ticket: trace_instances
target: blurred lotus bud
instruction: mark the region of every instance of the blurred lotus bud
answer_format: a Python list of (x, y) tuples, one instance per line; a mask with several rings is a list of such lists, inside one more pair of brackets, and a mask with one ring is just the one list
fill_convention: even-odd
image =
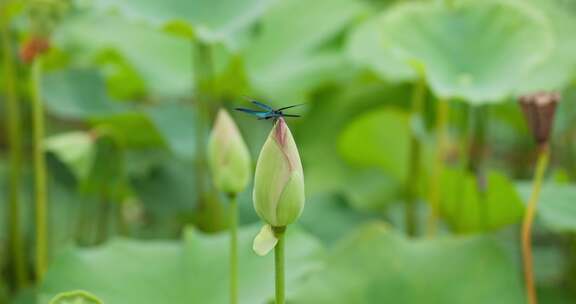
[(38, 56), (48, 51), (50, 47), (50, 43), (48, 39), (44, 37), (38, 37), (31, 37), (26, 40), (23, 44), (20, 50), (20, 56), (21, 60), (25, 63), (30, 63)]
[(526, 117), (529, 128), (539, 147), (545, 146), (548, 144), (550, 136), (555, 113), (555, 110), (560, 99), (559, 93), (555, 92), (540, 92), (532, 94), (526, 95), (519, 97), (519, 102), (525, 117)]
[(226, 110), (221, 109), (218, 113), (208, 144), (208, 159), (212, 174), (214, 183), (218, 190), (230, 194), (237, 194), (244, 190), (249, 181), (251, 163), (249, 151), (236, 125)]
[(71, 0), (31, 0), (27, 2), (27, 10), (29, 22), (28, 32), (29, 38), (25, 40), (20, 49), (20, 57), (24, 63), (30, 63), (38, 56), (48, 51), (51, 45), (50, 40), (51, 35), (57, 25), (71, 7)]
[(261, 218), (273, 227), (283, 227), (295, 221), (300, 215), (303, 209), (305, 200), (303, 171), (297, 148), (292, 135), (283, 118), (279, 118), (275, 124), (261, 150), (256, 166), (253, 197), (256, 211)]

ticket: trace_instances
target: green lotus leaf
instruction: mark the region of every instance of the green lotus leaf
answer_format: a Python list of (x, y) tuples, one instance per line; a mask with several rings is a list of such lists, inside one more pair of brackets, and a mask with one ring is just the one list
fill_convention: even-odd
[(171, 0), (165, 1), (143, 0), (98, 0), (97, 5), (101, 8), (116, 8), (125, 15), (134, 18), (139, 18), (158, 26), (166, 25), (173, 31), (189, 37), (196, 37), (208, 43), (219, 42), (229, 42), (235, 39), (235, 35), (249, 27), (271, 6), (279, 0)]
[[(572, 232), (576, 231), (576, 204), (573, 203), (576, 201), (576, 187), (568, 184), (562, 184), (546, 183), (542, 188), (537, 208), (537, 220), (541, 223), (548, 229), (555, 232)], [(532, 192), (532, 184), (528, 182), (524, 182), (519, 185), (519, 190), (523, 195), (523, 197), (527, 202)]]
[(392, 52), (390, 48), (385, 47), (383, 39), (381, 21), (385, 14), (382, 14), (371, 18), (357, 25), (352, 31), (348, 40), (346, 51), (351, 60), (358, 65), (376, 73), (383, 79), (395, 82), (408, 81), (415, 79), (416, 75), (415, 70), (405, 61), (404, 57), (396, 53)]
[(440, 212), (445, 220), (453, 230), (462, 233), (469, 233), (495, 230), (504, 226), (520, 222), (524, 211), (523, 203), (511, 180), (501, 173), (496, 171), (489, 171), (483, 179), (468, 173), (453, 169), (446, 169), (442, 177), (442, 190)]
[(279, 100), (283, 103), (300, 102), (304, 99), (306, 92), (324, 83), (338, 79), (344, 74), (348, 66), (339, 46), (326, 46), (342, 33), (351, 22), (363, 12), (365, 7), (359, 0), (319, 0), (315, 1), (299, 0), (284, 0), (277, 4), (262, 17), (258, 32), (243, 53), (249, 78), (255, 89), (261, 94), (274, 102)]
[(398, 110), (389, 108), (371, 112), (360, 116), (350, 123), (343, 131), (338, 141), (339, 150), (342, 156), (352, 164), (364, 167), (378, 166), (397, 181), (402, 182), (405, 180), (407, 171), (410, 130), (408, 114)]
[(513, 4), (506, 1), (457, 1), (451, 6), (442, 1), (412, 2), (397, 6), (389, 10), (381, 21), (384, 42), (391, 52), (402, 55), (407, 62), (414, 61), (424, 65), (428, 82), (435, 95), (445, 98), (460, 98), (475, 104), (500, 101), (511, 94), (522, 78), (550, 55), (554, 44), (554, 36), (550, 25), (544, 15), (530, 6)]
[[(570, 9), (568, 2), (537, 0), (527, 1), (545, 14), (552, 26), (555, 37), (555, 43), (551, 54), (533, 70), (520, 81), (517, 90), (518, 95), (544, 90), (560, 90), (569, 85), (576, 75), (576, 42), (573, 29), (576, 28), (576, 13)], [(526, 1), (518, 1), (520, 5), (526, 5)]]
[(290, 299), (290, 303), (313, 303), (317, 304), (330, 303), (393, 303), (397, 304), (428, 303), (432, 304), (487, 303), (524, 303), (520, 274), (516, 269), (514, 263), (496, 241), (488, 237), (468, 237), (444, 238), (429, 240), (411, 240), (389, 230), (381, 224), (364, 225), (338, 244), (327, 260), (326, 267), (309, 277), (304, 283), (304, 287)]
[(64, 163), (68, 166), (78, 179), (82, 180), (88, 177), (96, 156), (95, 138), (89, 132), (77, 131), (73, 131), (71, 132), (63, 133), (48, 137), (45, 141), (46, 150), (53, 153)]
[[(174, 304), (187, 303), (219, 304), (229, 302), (228, 286), (229, 264), (229, 234), (206, 235), (190, 228), (185, 233), (184, 241), (140, 241), (124, 239), (115, 239), (100, 247), (89, 249), (68, 249), (61, 253), (52, 263), (40, 291), (40, 303), (46, 303), (57, 294), (63, 291), (81, 289), (97, 295), (105, 304), (170, 303)], [(265, 303), (274, 296), (274, 277), (273, 256), (259, 257), (252, 250), (252, 241), (261, 225), (254, 225), (240, 229), (239, 237), (239, 303)], [(288, 294), (293, 293), (301, 286), (297, 283), (313, 269), (317, 268), (322, 250), (317, 241), (296, 227), (289, 227), (286, 238), (287, 246), (286, 261), (287, 265), (286, 280)]]
[(189, 96), (192, 89), (193, 78), (192, 73), (191, 45), (188, 41), (175, 37), (158, 29), (113, 15), (100, 14), (93, 12), (83, 12), (66, 19), (55, 34), (54, 40), (57, 45), (72, 55), (72, 60), (84, 63), (93, 61), (104, 52), (116, 52), (125, 59), (127, 64), (131, 66), (143, 80), (151, 95), (172, 97)]

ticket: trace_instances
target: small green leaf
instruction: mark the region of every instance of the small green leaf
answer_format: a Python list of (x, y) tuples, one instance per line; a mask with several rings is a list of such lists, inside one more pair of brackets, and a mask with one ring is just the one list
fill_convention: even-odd
[(254, 252), (260, 256), (264, 256), (268, 254), (276, 245), (278, 241), (270, 225), (264, 225), (256, 236), (253, 243), (253, 248)]
[(360, 211), (382, 212), (386, 207), (398, 197), (399, 191), (402, 187), (401, 183), (387, 175), (378, 169), (368, 169), (364, 170), (357, 170), (347, 173), (346, 184), (342, 189), (351, 206)]
[(103, 304), (103, 302), (95, 296), (85, 291), (81, 290), (76, 291), (64, 292), (57, 295), (51, 300), (50, 300), (49, 304)]
[(42, 89), (47, 110), (51, 113), (59, 117), (71, 119), (85, 119), (91, 117), (109, 115), (123, 111), (126, 107), (109, 99), (106, 90), (106, 86), (102, 75), (94, 70), (84, 69), (68, 69), (44, 74), (42, 82)]
[(66, 133), (60, 134), (47, 138), (45, 142), (46, 150), (55, 154), (61, 161), (67, 165), (78, 179), (83, 180), (87, 178), (92, 168), (95, 157), (96, 149), (95, 151), (93, 135), (87, 132), (79, 131), (74, 131)]
[(191, 72), (192, 68), (191, 49), (190, 42), (163, 32), (158, 29), (114, 15), (99, 13), (91, 11), (77, 14), (67, 19), (59, 28), (54, 39), (57, 45), (70, 53), (73, 61), (90, 62), (103, 53), (112, 50), (122, 56), (130, 66), (134, 68), (145, 83), (151, 95), (174, 97), (189, 96), (192, 91), (193, 76)]
[(338, 143), (340, 154), (352, 164), (368, 167), (377, 165), (396, 180), (400, 182), (404, 181), (407, 173), (408, 153), (410, 133), (410, 126), (408, 115), (401, 111), (389, 108), (371, 112), (360, 116), (349, 124), (344, 130), (340, 136)]
[(494, 171), (489, 171), (484, 178), (475, 176), (466, 172), (454, 169), (446, 169), (442, 177), (442, 199), (440, 209), (442, 216), (453, 229), (462, 233), (469, 233), (494, 230), (520, 221), (523, 215), (523, 203), (511, 180), (501, 173)]
[(145, 113), (135, 112), (122, 112), (124, 113), (94, 118), (90, 120), (96, 130), (101, 133), (111, 136), (124, 147), (136, 147), (140, 148), (151, 147), (160, 147), (165, 144), (164, 140), (153, 123), (150, 120)]
[(181, 158), (190, 159), (194, 158), (196, 150), (196, 135), (195, 122), (197, 119), (196, 114), (191, 106), (180, 104), (166, 104), (153, 107), (146, 110), (146, 115), (152, 123), (158, 132), (162, 137), (166, 145), (172, 153)]

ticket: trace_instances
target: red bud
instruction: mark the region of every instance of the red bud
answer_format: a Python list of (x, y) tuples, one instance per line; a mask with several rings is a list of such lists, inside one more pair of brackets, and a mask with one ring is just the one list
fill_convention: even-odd
[(31, 37), (25, 41), (20, 50), (20, 57), (24, 63), (30, 63), (39, 55), (44, 53), (48, 51), (50, 47), (50, 43), (48, 39), (43, 37)]

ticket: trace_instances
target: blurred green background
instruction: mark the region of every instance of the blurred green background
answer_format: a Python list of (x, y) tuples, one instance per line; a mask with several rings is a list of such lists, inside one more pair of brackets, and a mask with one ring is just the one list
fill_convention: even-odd
[[(206, 142), (216, 111), (223, 106), (232, 113), (255, 160), (272, 124), (233, 111), (234, 106), (250, 107), (248, 96), (278, 107), (305, 102), (305, 106), (289, 111), (304, 117), (288, 120), (302, 157), (306, 186), (306, 206), (302, 217), (287, 233), (287, 303), (525, 303), (520, 254), (519, 226), (530, 191), (536, 153), (535, 145), (516, 100), (518, 96), (543, 90), (561, 92), (551, 143), (552, 158), (541, 197), (533, 237), (534, 265), (540, 303), (576, 303), (576, 65), (576, 0), (399, 1), (385, 0), (28, 0), (0, 0), (2, 47), (0, 154), (1, 185), (0, 224), (0, 303), (46, 303), (60, 292), (82, 289), (110, 304), (163, 303), (228, 303), (228, 241), (226, 232), (227, 200), (213, 188), (206, 162)], [(240, 195), (240, 303), (271, 303), (273, 295), (273, 257), (256, 257), (250, 246), (261, 224), (253, 209), (250, 188)], [(43, 143), (47, 165), (49, 264), (44, 280), (36, 280), (33, 188), (31, 100), (36, 92), (44, 105), (46, 136)], [(48, 40), (51, 48), (41, 55), (42, 69), (34, 80), (30, 65), (19, 56), (32, 36)], [(97, 303), (85, 297), (82, 303)]]

